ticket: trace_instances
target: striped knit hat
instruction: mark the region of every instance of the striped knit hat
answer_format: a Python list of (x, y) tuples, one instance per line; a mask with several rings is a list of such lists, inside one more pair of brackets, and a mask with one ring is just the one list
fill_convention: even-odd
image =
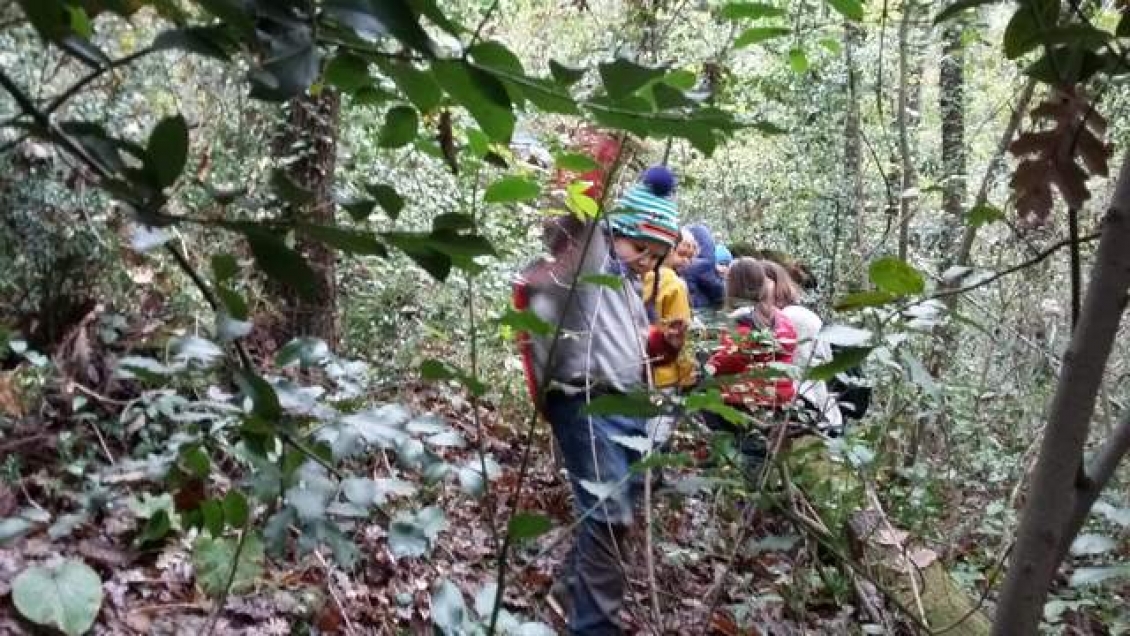
[(661, 165), (647, 169), (640, 183), (633, 185), (617, 203), (612, 212), (611, 222), (614, 232), (625, 237), (652, 241), (664, 244), (669, 248), (674, 248), (681, 239), (676, 203), (670, 198), (675, 186), (675, 178), (671, 171)]

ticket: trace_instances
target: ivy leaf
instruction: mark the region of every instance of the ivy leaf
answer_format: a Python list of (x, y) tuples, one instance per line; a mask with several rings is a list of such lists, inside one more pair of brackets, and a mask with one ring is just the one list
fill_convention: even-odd
[(666, 74), (666, 69), (661, 67), (647, 67), (623, 58), (618, 58), (614, 62), (599, 64), (599, 70), (605, 90), (610, 97), (615, 100), (620, 100), (630, 96), (651, 82), (662, 77)]
[(410, 144), (416, 138), (418, 123), (416, 111), (409, 107), (401, 106), (390, 109), (386, 115), (385, 123), (380, 134), (378, 145), (384, 148), (396, 148)]
[(508, 525), (508, 534), (515, 541), (524, 541), (536, 538), (552, 530), (552, 522), (546, 515), (526, 512), (520, 512), (511, 516)]
[(180, 114), (161, 120), (154, 128), (150, 135), (145, 151), (144, 171), (158, 189), (163, 189), (174, 184), (183, 171), (187, 161), (189, 138), (187, 123)]
[(790, 28), (784, 27), (754, 27), (744, 31), (734, 42), (734, 48), (739, 49), (790, 34), (792, 32)]
[(511, 203), (529, 201), (537, 198), (540, 193), (540, 189), (537, 183), (525, 178), (514, 176), (505, 176), (487, 187), (484, 196), (485, 203)]
[(90, 630), (99, 612), (103, 598), (102, 581), (94, 570), (81, 561), (70, 559), (52, 567), (33, 566), (20, 573), (12, 582), (11, 592), (13, 602), (20, 614), (32, 622), (42, 626), (56, 629), (70, 636), (77, 636)]
[(1088, 567), (1076, 569), (1069, 580), (1069, 584), (1073, 587), (1079, 587), (1101, 583), (1111, 579), (1123, 579), (1130, 578), (1130, 564), (1123, 564), (1123, 565), (1104, 567)]
[(925, 281), (923, 275), (916, 269), (904, 261), (894, 257), (885, 257), (873, 261), (869, 267), (869, 278), (880, 290), (899, 296), (922, 293), (925, 288)]
[(265, 554), (263, 543), (257, 534), (251, 533), (245, 538), (243, 548), (236, 563), (237, 540), (233, 538), (215, 538), (199, 536), (194, 543), (192, 557), (197, 583), (206, 594), (214, 598), (221, 596), (227, 584), (234, 564), (235, 574), (231, 581), (230, 593), (238, 594), (251, 590), (262, 575)]
[(864, 16), (864, 8), (861, 0), (825, 0), (830, 6), (846, 18), (853, 21), (861, 21)]
[(1057, 0), (1032, 0), (1019, 5), (1006, 27), (1003, 37), (1003, 49), (1008, 59), (1015, 59), (1040, 45), (1045, 32), (1055, 27), (1058, 21), (1060, 4)]

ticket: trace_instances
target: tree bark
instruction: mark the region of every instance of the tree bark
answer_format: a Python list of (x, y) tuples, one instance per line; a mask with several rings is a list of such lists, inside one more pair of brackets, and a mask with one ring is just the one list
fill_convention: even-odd
[[(912, 94), (910, 85), (911, 77), (911, 24), (917, 7), (914, 0), (906, 0), (903, 5), (898, 35), (899, 48), (898, 95), (896, 122), (898, 134), (901, 181), (901, 189), (899, 203), (898, 256), (902, 261), (908, 258), (910, 222), (919, 196), (911, 194), (917, 186), (917, 175), (910, 143), (911, 127), (916, 124), (918, 117), (913, 111), (917, 111), (917, 88)], [(916, 84), (920, 83), (918, 78), (913, 78)]]
[(965, 126), (964, 117), (964, 54), (962, 38), (964, 27), (959, 21), (947, 23), (943, 33), (942, 54), (939, 71), (939, 103), (941, 119), (941, 157), (943, 173), (943, 209), (949, 221), (944, 224), (941, 239), (938, 245), (940, 255), (952, 251), (952, 236), (962, 224), (966, 191), (966, 163), (964, 139)]
[(857, 272), (857, 279), (849, 281), (849, 286), (860, 289), (864, 283), (863, 270), (863, 238), (865, 234), (864, 199), (862, 165), (862, 137), (860, 115), (860, 101), (857, 72), (854, 56), (862, 35), (858, 27), (849, 21), (845, 21), (844, 46), (844, 60), (847, 73), (847, 103), (844, 132), (844, 150), (845, 172), (848, 183), (849, 198), (847, 209), (853, 222), (851, 237), (852, 245), (851, 252), (854, 262), (851, 271)]
[[(1130, 243), (1130, 154), (1124, 157), (1112, 203), (1104, 220), (1100, 241), (1078, 324), (1073, 332), (1049, 411), (1049, 417), (1017, 535), (1017, 540), (997, 609), (993, 633), (999, 636), (1037, 633), (1048, 591), (1062, 558), (1064, 548), (1074, 538), (1068, 534), (1079, 527), (1085, 515), (1102, 485), (1087, 476), (1082, 464), (1083, 451), (1107, 361), (1120, 324), (1130, 286), (1130, 251), (1124, 247)], [(1124, 453), (1128, 443), (1120, 430), (1107, 447)], [(1111, 473), (1117, 458), (1101, 456), (1106, 477)]]
[[(340, 96), (336, 91), (325, 89), (316, 96), (306, 95), (289, 100), (287, 116), (274, 140), (274, 154), (293, 182), (314, 193), (314, 202), (304, 206), (288, 206), (285, 214), (289, 220), (334, 225), (336, 207), (332, 189), (336, 158), (340, 104)], [(299, 336), (310, 336), (322, 339), (333, 349), (338, 341), (336, 290), (336, 252), (322, 244), (300, 239), (296, 248), (307, 260), (317, 276), (318, 282), (315, 298), (303, 299), (291, 288), (279, 286), (276, 291), (284, 319), (278, 335), (282, 343)]]

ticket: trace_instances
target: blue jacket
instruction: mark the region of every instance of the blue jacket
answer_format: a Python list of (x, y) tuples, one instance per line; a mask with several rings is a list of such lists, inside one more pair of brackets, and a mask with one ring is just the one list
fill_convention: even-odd
[(687, 285), (693, 309), (721, 309), (725, 301), (725, 285), (716, 268), (715, 255), (715, 243), (709, 229), (704, 224), (693, 224), (687, 227), (699, 247), (698, 256), (685, 268), (682, 274)]

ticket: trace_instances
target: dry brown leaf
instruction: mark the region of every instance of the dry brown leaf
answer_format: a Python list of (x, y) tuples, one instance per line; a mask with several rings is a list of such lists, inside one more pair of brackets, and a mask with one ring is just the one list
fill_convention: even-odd
[(1069, 208), (1080, 209), (1091, 196), (1085, 181), (1091, 176), (1107, 176), (1109, 172), (1108, 160), (1111, 154), (1111, 146), (1103, 141), (1107, 127), (1106, 119), (1096, 111), (1084, 95), (1073, 87), (1055, 90), (1049, 98), (1032, 109), (1030, 115), (1034, 124), (1051, 127), (1022, 133), (1009, 146), (1009, 151), (1020, 161), (1011, 180), (1017, 212), (1023, 222), (1035, 226), (1045, 225), (1055, 204), (1050, 188), (1054, 185)]

